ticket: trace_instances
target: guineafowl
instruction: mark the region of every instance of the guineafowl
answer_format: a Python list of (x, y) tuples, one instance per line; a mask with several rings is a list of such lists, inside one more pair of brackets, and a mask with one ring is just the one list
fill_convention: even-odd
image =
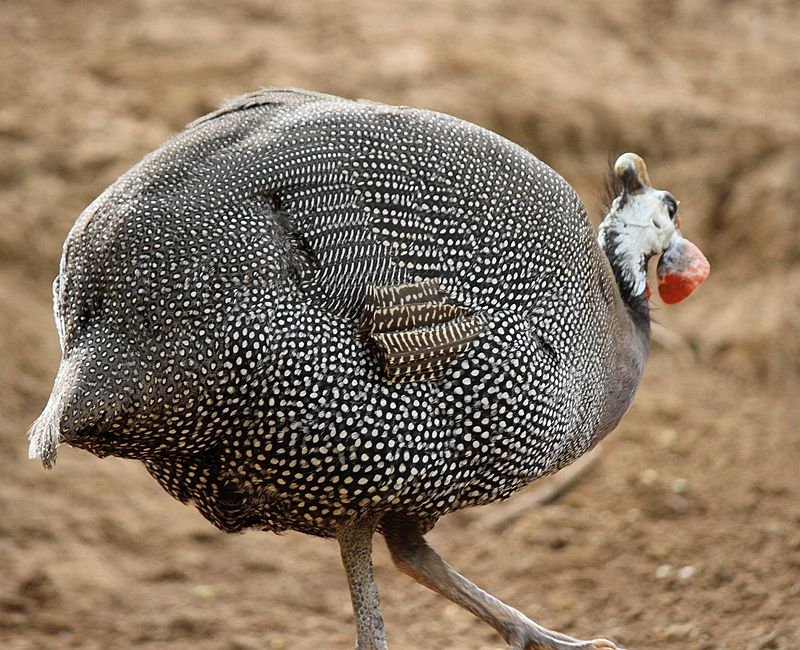
[(705, 257), (678, 232), (677, 201), (670, 193), (652, 188), (642, 158), (628, 152), (612, 168), (619, 192), (596, 236), (574, 191), (558, 174), (522, 148), (487, 130), (447, 115), (291, 89), (269, 89), (237, 98), (188, 126), (111, 185), (81, 214), (67, 238), (54, 291), (54, 311), (63, 354), (48, 404), (30, 429), (30, 454), (51, 468), (61, 441), (96, 454), (139, 459), (164, 489), (225, 531), (295, 531), (338, 540), (350, 587), (360, 650), (387, 648), (371, 560), (373, 533), (381, 532), (399, 569), (488, 622), (516, 650), (616, 648), (609, 640), (580, 641), (540, 626), (461, 577), (430, 548), (423, 537), (443, 514), (508, 497), (531, 481), (557, 471), (589, 450), (621, 421), (640, 383), (649, 346), (647, 265), (657, 255), (660, 293), (667, 303), (683, 299), (709, 273)]

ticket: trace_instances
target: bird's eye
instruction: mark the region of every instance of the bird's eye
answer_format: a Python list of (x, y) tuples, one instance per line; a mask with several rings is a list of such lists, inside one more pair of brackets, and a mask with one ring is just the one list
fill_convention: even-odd
[(678, 202), (672, 194), (668, 194), (664, 196), (664, 201), (667, 207), (668, 212), (670, 219), (674, 220), (677, 213), (678, 206)]

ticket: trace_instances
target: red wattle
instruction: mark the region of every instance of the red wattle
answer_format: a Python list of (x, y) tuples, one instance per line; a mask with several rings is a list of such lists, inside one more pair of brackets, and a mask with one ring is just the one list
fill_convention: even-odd
[(697, 287), (708, 274), (705, 268), (688, 267), (683, 273), (669, 273), (658, 277), (658, 284), (659, 294), (664, 302), (668, 304), (674, 304), (683, 300)]
[(673, 239), (669, 247), (660, 258), (657, 271), (659, 287), (659, 293), (664, 302), (668, 304), (674, 304), (684, 299), (709, 275), (710, 267), (706, 258), (696, 246), (677, 234)]

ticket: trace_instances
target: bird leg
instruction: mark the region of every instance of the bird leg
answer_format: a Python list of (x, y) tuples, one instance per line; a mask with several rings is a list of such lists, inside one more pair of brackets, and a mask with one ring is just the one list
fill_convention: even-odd
[(377, 518), (367, 520), (353, 521), (342, 524), (337, 532), (343, 562), (349, 584), (357, 631), (356, 650), (387, 650), (387, 646), (380, 609), (379, 596), (374, 577), (372, 561), (372, 537), (376, 527)]
[(613, 642), (603, 639), (582, 641), (540, 626), (515, 609), (508, 606), (461, 576), (431, 548), (413, 523), (400, 517), (391, 519), (387, 516), (383, 520), (381, 526), (393, 559), (398, 568), (421, 584), (447, 598), (470, 612), (497, 630), (513, 650), (597, 650), (601, 649), (620, 650)]

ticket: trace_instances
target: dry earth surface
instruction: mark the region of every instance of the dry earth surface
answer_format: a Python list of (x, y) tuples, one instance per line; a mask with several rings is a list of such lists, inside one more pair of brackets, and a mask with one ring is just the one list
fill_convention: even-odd
[[(791, 1), (668, 0), (565, 3), (559, 0), (342, 2), (79, 1), (0, 2), (0, 346), (0, 647), (11, 650), (122, 648), (224, 650), (348, 648), (354, 642), (349, 599), (335, 543), (292, 534), (225, 536), (162, 491), (139, 464), (63, 449), (53, 473), (26, 459), (25, 430), (46, 400), (60, 353), (50, 311), (50, 288), (65, 235), (80, 210), (117, 176), (188, 121), (213, 108), (225, 97), (266, 85), (291, 85), (445, 111), (484, 125), (520, 143), (565, 175), (596, 215), (607, 157), (631, 149), (646, 156), (654, 183), (679, 196), (686, 234), (704, 249), (712, 263), (712, 278), (684, 304), (655, 311), (660, 328), (643, 388), (629, 416), (604, 445), (599, 460), (574, 488), (551, 505), (528, 509), (494, 531), (491, 518), (517, 500), (451, 515), (429, 537), (451, 563), (540, 622), (580, 636), (610, 635), (632, 649), (798, 650), (800, 643), (800, 136), (800, 5)], [(493, 631), (395, 571), (380, 541), (375, 561), (392, 649), (502, 648)]]

